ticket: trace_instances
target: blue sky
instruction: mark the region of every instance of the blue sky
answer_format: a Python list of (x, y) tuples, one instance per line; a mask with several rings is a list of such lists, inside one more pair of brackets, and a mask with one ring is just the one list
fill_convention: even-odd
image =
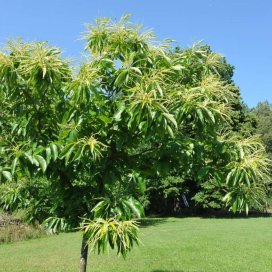
[(93, 22), (96, 17), (106, 17), (118, 18), (125, 13), (132, 13), (132, 21), (143, 24), (147, 28), (151, 28), (160, 39), (169, 38), (175, 39), (182, 46), (189, 46), (196, 41), (203, 40), (211, 46), (213, 50), (227, 57), (228, 62), (235, 66), (235, 73), (234, 80), (241, 89), (243, 100), (251, 107), (255, 106), (257, 102), (267, 100), (272, 103), (272, 66), (270, 62), (272, 58), (272, 0), (166, 0), (84, 0), (48, 0), (44, 1), (30, 0), (0, 0), (1, 15), (0, 20), (0, 45), (4, 45), (7, 38), (12, 37), (22, 37), (26, 40), (47, 40), (52, 44), (62, 48), (67, 56), (74, 58), (80, 58), (85, 43), (80, 39), (80, 34), (85, 30), (84, 23)]

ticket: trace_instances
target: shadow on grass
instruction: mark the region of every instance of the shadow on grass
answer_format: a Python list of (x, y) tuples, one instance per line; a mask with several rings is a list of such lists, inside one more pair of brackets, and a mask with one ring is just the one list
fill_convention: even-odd
[(216, 212), (212, 214), (202, 214), (200, 217), (203, 219), (243, 219), (260, 218), (267, 218), (271, 217), (271, 214), (269, 213), (255, 213), (253, 212), (248, 214), (248, 215), (244, 213), (236, 214), (225, 212), (220, 212), (216, 213)]
[(156, 218), (156, 217), (149, 218), (149, 217), (137, 220), (139, 221), (140, 227), (147, 227), (154, 226), (171, 222), (171, 219), (182, 219), (191, 218), (212, 219), (240, 219), (261, 218), (267, 218), (272, 217), (271, 214), (252, 214), (248, 215), (244, 214), (201, 214), (197, 215), (174, 215), (176, 216), (171, 215), (168, 217), (160, 217)]
[[(144, 218), (139, 220), (140, 226), (142, 228), (153, 226), (154, 226), (166, 223), (167, 219), (168, 218)], [(169, 220), (168, 221), (169, 223)]]
[[(256, 213), (252, 212), (247, 215), (244, 213), (239, 214), (235, 214), (228, 212), (221, 212), (223, 211), (215, 212), (217, 211), (210, 213), (194, 214), (188, 215), (187, 214), (181, 215), (174, 215), (176, 216), (171, 215), (168, 217), (160, 216), (162, 217), (149, 217), (141, 219), (138, 221), (141, 228), (147, 228), (145, 227), (155, 226), (171, 222), (171, 218), (173, 219), (178, 218), (182, 219), (183, 218), (191, 218), (212, 219), (241, 219), (262, 218), (267, 218), (272, 217), (272, 213)], [(151, 271), (154, 272), (164, 272), (163, 270), (159, 270), (157, 271)], [(170, 269), (169, 272), (182, 272), (180, 271), (172, 271)]]
[(203, 211), (187, 210), (183, 210), (185, 211), (180, 214), (173, 215), (169, 215), (175, 218), (192, 218), (213, 219), (240, 219), (261, 218), (267, 218), (272, 217), (272, 213), (265, 212), (261, 212), (253, 211), (248, 213), (250, 214), (246, 214), (245, 212), (235, 214), (229, 211), (223, 210), (209, 210)]
[(153, 270), (150, 272), (186, 272), (183, 270)]

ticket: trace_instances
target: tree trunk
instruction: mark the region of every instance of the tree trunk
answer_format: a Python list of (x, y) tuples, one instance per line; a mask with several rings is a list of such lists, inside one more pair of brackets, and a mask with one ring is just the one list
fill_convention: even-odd
[(81, 252), (80, 263), (80, 272), (86, 272), (87, 268), (87, 264), (88, 250), (87, 239), (86, 235), (83, 235), (82, 242)]

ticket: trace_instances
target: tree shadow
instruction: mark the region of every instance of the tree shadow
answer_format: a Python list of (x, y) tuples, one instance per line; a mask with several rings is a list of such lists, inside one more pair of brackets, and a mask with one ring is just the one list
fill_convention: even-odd
[(271, 215), (270, 213), (252, 212), (248, 214), (244, 213), (239, 213), (235, 214), (228, 212), (217, 212), (219, 213), (206, 214), (202, 214), (200, 217), (203, 219), (242, 219), (261, 218), (267, 218), (271, 217)]
[(153, 270), (150, 272), (186, 272), (183, 270), (162, 270), (158, 269), (160, 270)]
[(267, 218), (272, 217), (272, 213), (266, 212), (252, 211), (247, 214), (245, 212), (237, 213), (233, 213), (229, 211), (223, 210), (216, 210), (196, 211), (192, 211), (188, 210), (181, 214), (171, 215), (169, 215), (175, 218), (191, 218), (212, 219), (240, 219), (261, 218)]
[(156, 226), (157, 225), (166, 223), (167, 220), (168, 222), (170, 221), (166, 219), (168, 218), (142, 218), (144, 219), (140, 219), (139, 222), (140, 227), (143, 228), (152, 226)]
[[(171, 222), (171, 217), (172, 219), (177, 218), (191, 218), (212, 219), (241, 219), (262, 218), (267, 218), (272, 217), (272, 213), (263, 213), (257, 212), (259, 213), (252, 212), (248, 214), (248, 215), (244, 213), (236, 214), (231, 213), (231, 212), (220, 211), (218, 212), (205, 213), (199, 214), (185, 215), (179, 215), (167, 217), (151, 217), (143, 218), (138, 220), (140, 227), (140, 228), (144, 228), (152, 226), (155, 226)], [(174, 272), (178, 272), (180, 271), (172, 271)], [(159, 269), (158, 272), (160, 272)]]

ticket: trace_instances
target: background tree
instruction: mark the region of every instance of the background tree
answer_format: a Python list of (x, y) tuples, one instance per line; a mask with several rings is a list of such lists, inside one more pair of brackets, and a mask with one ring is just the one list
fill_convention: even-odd
[[(269, 158), (271, 161), (272, 157), (272, 108), (268, 101), (264, 101), (266, 102), (261, 102), (257, 104), (257, 106), (253, 109), (251, 113), (255, 119), (256, 121), (256, 131), (260, 136), (263, 142)], [(272, 204), (272, 200), (271, 199), (272, 193), (271, 186), (269, 186), (269, 199), (267, 203), (266, 204), (266, 210), (271, 209)], [(271, 163), (270, 165), (270, 173), (271, 171)]]
[(256, 118), (257, 125), (256, 132), (261, 135), (261, 137), (265, 145), (265, 147), (271, 158), (272, 150), (272, 108), (271, 104), (267, 101), (264, 102), (261, 102), (257, 104), (257, 106), (253, 109), (252, 113), (253, 113), (255, 118)]

